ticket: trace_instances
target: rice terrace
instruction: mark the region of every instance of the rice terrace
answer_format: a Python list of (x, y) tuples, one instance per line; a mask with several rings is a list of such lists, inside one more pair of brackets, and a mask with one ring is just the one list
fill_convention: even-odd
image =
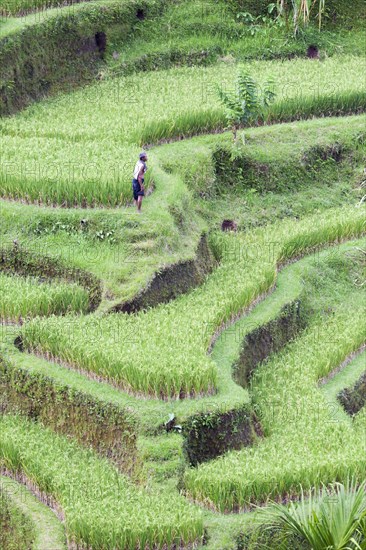
[(273, 550), (366, 550), (366, 0), (13, 0), (0, 1), (0, 550)]

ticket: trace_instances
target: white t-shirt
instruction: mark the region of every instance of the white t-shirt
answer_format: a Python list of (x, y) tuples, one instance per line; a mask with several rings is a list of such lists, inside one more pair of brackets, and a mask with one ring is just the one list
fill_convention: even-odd
[(135, 167), (133, 177), (137, 180), (142, 167), (144, 169), (143, 172), (145, 173), (147, 169), (146, 165), (143, 161), (139, 160), (138, 161)]

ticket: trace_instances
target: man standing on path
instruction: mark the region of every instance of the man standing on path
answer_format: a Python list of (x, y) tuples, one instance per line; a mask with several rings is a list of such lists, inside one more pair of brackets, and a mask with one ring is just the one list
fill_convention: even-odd
[(136, 164), (134, 171), (132, 183), (133, 195), (134, 199), (134, 203), (137, 207), (138, 212), (142, 212), (141, 211), (142, 200), (144, 196), (144, 175), (147, 170), (146, 163), (148, 159), (146, 152), (142, 152), (139, 156), (139, 159)]

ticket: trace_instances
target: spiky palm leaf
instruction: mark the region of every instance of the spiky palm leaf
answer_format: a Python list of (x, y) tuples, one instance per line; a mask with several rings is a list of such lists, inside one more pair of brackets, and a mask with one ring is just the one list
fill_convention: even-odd
[(265, 517), (267, 528), (281, 528), (285, 534), (297, 534), (313, 550), (365, 550), (366, 520), (366, 504), (365, 481), (358, 488), (355, 480), (342, 484), (335, 484), (333, 491), (328, 493), (325, 489), (307, 497), (302, 493), (299, 503), (291, 503), (288, 509), (274, 503), (270, 510), (262, 512)]

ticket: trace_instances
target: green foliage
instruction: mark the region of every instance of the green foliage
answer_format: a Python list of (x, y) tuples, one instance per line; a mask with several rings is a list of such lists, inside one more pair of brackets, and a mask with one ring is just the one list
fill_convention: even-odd
[[(206, 66), (220, 60), (230, 64), (235, 61), (243, 61), (265, 59), (286, 59), (296, 56), (305, 57), (309, 46), (315, 44), (320, 51), (321, 58), (341, 52), (362, 56), (364, 49), (363, 32), (358, 28), (351, 33), (346, 33), (337, 28), (319, 33), (315, 26), (308, 26), (296, 37), (290, 34), (281, 18), (273, 18), (274, 8), (269, 15), (266, 10), (259, 14), (251, 8), (240, 13), (234, 18), (227, 1), (197, 3), (193, 0), (186, 0), (177, 4), (171, 4), (161, 16), (154, 18), (147, 18), (143, 23), (142, 32), (127, 43), (109, 42), (111, 50), (115, 55), (111, 58), (107, 57), (107, 64), (115, 75), (128, 74), (132, 72), (149, 71), (184, 65)], [(161, 35), (165, 37), (164, 44), (161, 40)]]
[(287, 25), (291, 17), (294, 33), (298, 34), (300, 24), (306, 26), (310, 23), (311, 12), (317, 10), (315, 17), (318, 19), (319, 25), (319, 31), (321, 28), (323, 15), (324, 15), (326, 4), (326, 0), (277, 0), (277, 9), (280, 17), (285, 17)]
[(189, 545), (203, 536), (202, 513), (190, 506), (181, 496), (148, 491), (135, 485), (125, 476), (118, 473), (108, 460), (99, 458), (90, 450), (82, 449), (69, 439), (56, 435), (46, 428), (17, 416), (3, 415), (0, 419), (1, 440), (0, 445), (0, 463), (13, 473), (23, 472), (42, 495), (54, 499), (65, 515), (65, 522), (68, 539), (77, 545), (86, 547), (112, 549), (117, 548), (171, 547), (175, 545)]
[[(295, 219), (232, 235), (212, 234), (219, 265), (202, 286), (168, 304), (134, 315), (71, 315), (33, 320), (20, 329), (26, 350), (65, 362), (69, 368), (13, 349), (11, 331), (2, 349), (12, 350), (13, 363), (2, 379), (13, 406), (39, 422), (3, 416), (1, 420), (0, 462), (14, 473), (27, 476), (40, 496), (56, 500), (64, 514), (71, 546), (105, 548), (187, 547), (202, 541), (203, 526), (200, 512), (176, 493), (176, 476), (183, 474), (180, 434), (160, 445), (156, 438), (146, 453), (147, 491), (135, 486), (110, 463), (124, 466), (124, 451), (134, 453), (135, 429), (125, 420), (130, 406), (144, 422), (144, 430), (156, 434), (170, 418), (182, 424), (196, 454), (193, 463), (225, 453), (225, 457), (185, 474), (187, 494), (217, 509), (237, 510), (251, 502), (298, 494), (300, 479), (307, 488), (344, 477), (351, 470), (360, 480), (366, 466), (359, 442), (365, 428), (362, 413), (350, 424), (329, 427), (316, 387), (317, 376), (326, 375), (365, 338), (353, 315), (363, 312), (360, 289), (347, 286), (342, 262), (322, 263), (312, 278), (295, 267), (285, 279), (288, 286), (249, 319), (245, 333), (253, 333), (253, 318), (267, 328), (288, 298), (297, 299), (303, 281), (314, 305), (309, 328), (283, 351), (278, 350), (288, 340), (279, 338), (266, 364), (259, 366), (250, 386), (252, 403), (263, 421), (265, 438), (258, 440), (253, 433), (253, 410), (247, 392), (233, 384), (230, 368), (239, 346), (228, 330), (214, 356), (206, 355), (216, 334), (276, 283), (278, 265), (318, 247), (365, 233), (362, 209), (329, 207), (350, 201), (350, 188), (363, 151), (349, 145), (349, 132), (362, 122), (349, 119), (343, 124), (345, 138), (339, 141), (339, 126), (329, 127), (325, 138), (324, 124), (313, 125), (320, 140), (302, 135), (303, 147), (283, 127), (281, 144), (275, 129), (268, 129), (270, 139), (250, 131), (243, 158), (235, 158), (244, 182), (245, 168), (252, 169), (246, 210), (263, 195), (301, 187), (308, 200)], [(131, 168), (141, 144), (224, 128), (227, 114), (215, 94), (215, 85), (232, 79), (231, 58), (209, 69), (186, 68), (172, 71), (110, 79), (100, 70), (101, 82), (69, 96), (60, 96), (0, 124), (2, 148), (1, 196), (44, 206), (116, 207), (130, 202)], [(1, 233), (6, 246), (20, 235), (23, 248), (18, 255), (7, 249), (1, 258), (7, 272), (61, 278), (69, 283), (67, 299), (78, 301), (75, 289), (88, 296), (91, 311), (99, 306), (104, 291), (103, 312), (148, 284), (156, 270), (173, 261), (190, 260), (202, 223), (196, 215), (181, 164), (167, 154), (152, 151), (151, 183), (155, 190), (140, 220), (129, 210), (39, 208), (1, 201)], [(176, 42), (164, 48), (157, 38), (154, 51), (133, 38), (138, 34), (145, 39), (148, 28), (136, 22), (136, 7), (160, 9), (162, 2), (101, 3), (76, 8), (68, 22), (62, 12), (40, 16), (41, 25), (33, 25), (4, 39), (3, 108), (12, 113), (35, 98), (60, 90), (62, 81), (82, 83), (102, 67), (93, 40), (96, 31), (107, 30), (109, 54), (121, 45), (121, 68), (130, 72), (183, 63), (205, 65), (227, 51), (250, 58), (260, 51), (263, 57), (303, 54), (318, 32), (309, 27), (296, 44), (293, 38), (283, 47), (284, 27), (270, 17), (246, 15), (233, 23), (197, 20), (181, 30)], [(243, 71), (238, 83), (239, 109), (230, 90), (223, 90), (228, 108), (244, 126), (365, 110), (361, 58), (327, 57), (323, 50), (320, 61), (252, 62), (251, 73), (259, 75), (257, 83)], [(352, 157), (341, 177), (352, 176), (338, 204), (332, 196), (312, 217), (304, 217), (319, 188), (339, 176), (341, 162)], [(211, 155), (195, 141), (187, 145), (195, 157), (186, 173), (190, 176), (211, 177)], [(14, 307), (25, 301), (16, 291), (30, 292), (38, 278), (11, 282), (10, 291)], [(100, 453), (106, 460), (46, 430), (41, 422)], [(53, 247), (50, 257), (39, 254), (32, 259), (32, 245)], [(37, 313), (40, 290), (24, 307), (28, 314)], [(276, 102), (271, 90), (259, 91), (276, 72)], [(50, 45), (49, 65), (41, 67), (45, 42)], [(34, 374), (39, 363), (50, 378)], [(299, 420), (292, 399), (305, 410)], [(217, 136), (219, 142), (227, 149), (228, 136)], [(55, 312), (75, 307), (61, 302)], [(222, 405), (221, 413), (212, 412), (212, 403)], [(317, 422), (313, 420), (311, 407), (317, 408)], [(318, 254), (301, 265), (319, 261)], [(278, 418), (272, 412), (280, 401)], [(56, 261), (66, 251), (73, 255)], [(117, 388), (96, 381), (111, 381)], [(181, 28), (175, 19), (170, 28)], [(36, 60), (29, 66), (30, 51)], [(331, 52), (339, 46), (335, 37)], [(0, 282), (8, 285), (8, 274)], [(215, 32), (222, 32), (216, 44)]]
[[(220, 326), (250, 304), (254, 298), (271, 287), (275, 279), (275, 264), (309, 250), (312, 246), (359, 234), (363, 231), (364, 223), (362, 212), (354, 208), (329, 210), (322, 218), (310, 217), (297, 223), (286, 222), (234, 238), (228, 236), (221, 241), (223, 245), (221, 264), (201, 287), (175, 301), (133, 316), (112, 314), (97, 321), (91, 316), (39, 319), (26, 323), (22, 331), (26, 348), (53, 356), (110, 380), (124, 389), (162, 398), (194, 395), (211, 392), (217, 385), (217, 372), (215, 366), (206, 354), (211, 337)], [(234, 251), (254, 246), (263, 252), (249, 265), (244, 254), (238, 256)], [(276, 254), (272, 257), (266, 256), (266, 245), (268, 241), (277, 243)], [(99, 333), (103, 333), (103, 348), (100, 347)]]
[(365, 483), (350, 479), (345, 484), (339, 483), (335, 484), (327, 490), (324, 488), (308, 495), (301, 493), (301, 499), (299, 503), (293, 503), (287, 508), (274, 503), (271, 508), (259, 515), (259, 519), (268, 525), (268, 529), (278, 529), (285, 534), (296, 535), (305, 544), (315, 550), (359, 550), (365, 547), (366, 504)]
[[(317, 381), (332, 372), (352, 353), (365, 342), (365, 327), (358, 322), (364, 308), (364, 297), (362, 291), (354, 286), (350, 274), (354, 266), (350, 251), (343, 247), (343, 251), (330, 249), (314, 259), (311, 271), (303, 273), (304, 293), (311, 301), (309, 305), (313, 311), (307, 329), (281, 352), (267, 359), (255, 372), (250, 386), (252, 401), (260, 420), (265, 437), (256, 446), (229, 453), (186, 473), (185, 486), (190, 496), (202, 502), (208, 502), (220, 511), (246, 510), (252, 503), (266, 503), (269, 498), (275, 499), (292, 498), (299, 494), (301, 486), (307, 491), (322, 482), (331, 483), (335, 479), (345, 481), (351, 473), (359, 479), (363, 477), (365, 466), (365, 456), (363, 447), (364, 415), (353, 427), (345, 415), (338, 420), (336, 401), (329, 402), (317, 385)], [(355, 243), (354, 250), (360, 245)]]
[(246, 72), (242, 72), (238, 74), (235, 88), (236, 90), (235, 95), (229, 95), (220, 88), (218, 90), (220, 99), (226, 110), (226, 117), (228, 122), (233, 128), (234, 140), (236, 140), (237, 129), (241, 126), (256, 125), (260, 118), (264, 118), (264, 110), (275, 100), (275, 93), (273, 89), (274, 82), (265, 82), (262, 90), (259, 90), (257, 82)]
[(89, 298), (87, 292), (76, 284), (53, 281), (40, 281), (35, 278), (29, 277), (23, 278), (12, 275), (12, 276), (0, 273), (0, 319), (8, 321), (16, 321), (20, 318), (27, 318), (39, 315), (46, 316), (54, 314), (64, 314), (71, 311), (87, 313), (89, 307)]

